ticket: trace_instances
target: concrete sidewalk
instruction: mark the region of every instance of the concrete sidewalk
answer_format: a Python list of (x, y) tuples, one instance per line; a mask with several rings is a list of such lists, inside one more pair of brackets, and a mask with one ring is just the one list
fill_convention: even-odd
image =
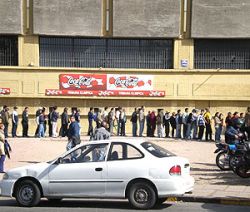
[[(222, 171), (216, 166), (215, 161), (216, 155), (213, 153), (216, 148), (214, 142), (202, 142), (168, 139), (148, 138), (144, 138), (155, 142), (159, 145), (180, 156), (188, 158), (191, 164), (191, 174), (195, 179), (195, 186), (192, 194), (187, 194), (182, 197), (176, 198), (169, 198), (169, 201), (176, 201), (180, 200), (185, 201), (191, 201), (229, 204), (246, 205), (250, 205), (250, 179), (243, 179), (234, 174), (232, 171)], [(67, 139), (65, 138), (9, 138), (9, 141), (13, 149), (10, 160), (6, 160), (5, 167), (6, 170), (16, 167), (39, 162), (52, 160), (64, 152), (66, 147)], [(88, 137), (82, 137), (83, 142), (88, 140)], [(114, 137), (111, 139), (115, 139), (118, 137)]]

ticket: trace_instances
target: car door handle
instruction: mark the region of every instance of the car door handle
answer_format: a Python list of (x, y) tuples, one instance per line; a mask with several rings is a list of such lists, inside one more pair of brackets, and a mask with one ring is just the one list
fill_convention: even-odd
[(95, 168), (95, 171), (102, 171), (104, 169), (102, 168)]

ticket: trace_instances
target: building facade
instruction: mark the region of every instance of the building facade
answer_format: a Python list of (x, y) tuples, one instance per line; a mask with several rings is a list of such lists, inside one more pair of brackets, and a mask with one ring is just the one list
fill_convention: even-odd
[[(31, 119), (34, 118), (35, 112), (39, 106), (50, 107), (56, 105), (61, 113), (64, 107), (75, 107), (80, 108), (82, 116), (82, 125), (85, 126), (89, 107), (102, 108), (106, 106), (111, 107), (123, 106), (129, 116), (133, 112), (134, 107), (146, 106), (146, 110), (153, 110), (162, 109), (175, 112), (178, 108), (201, 108), (210, 107), (212, 113), (234, 111), (245, 112), (247, 106), (250, 106), (250, 15), (250, 1), (244, 0), (132, 0), (0, 0), (0, 105), (18, 106), (20, 115), (25, 105), (30, 108)], [(82, 131), (88, 130), (86, 125)]]

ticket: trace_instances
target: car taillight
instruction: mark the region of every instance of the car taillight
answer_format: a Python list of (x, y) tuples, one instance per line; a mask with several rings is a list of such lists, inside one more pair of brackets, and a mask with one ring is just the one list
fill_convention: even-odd
[(181, 166), (177, 165), (175, 166), (174, 166), (170, 169), (169, 174), (173, 176), (174, 175), (178, 176), (181, 175)]

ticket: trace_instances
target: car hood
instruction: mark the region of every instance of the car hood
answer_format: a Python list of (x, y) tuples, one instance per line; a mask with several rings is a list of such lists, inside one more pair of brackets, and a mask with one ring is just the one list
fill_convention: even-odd
[(38, 179), (40, 179), (44, 177), (48, 172), (49, 168), (51, 165), (51, 164), (44, 162), (40, 163), (34, 164), (33, 165), (29, 165), (12, 169), (7, 172), (10, 178), (18, 178), (27, 176), (34, 177)]

